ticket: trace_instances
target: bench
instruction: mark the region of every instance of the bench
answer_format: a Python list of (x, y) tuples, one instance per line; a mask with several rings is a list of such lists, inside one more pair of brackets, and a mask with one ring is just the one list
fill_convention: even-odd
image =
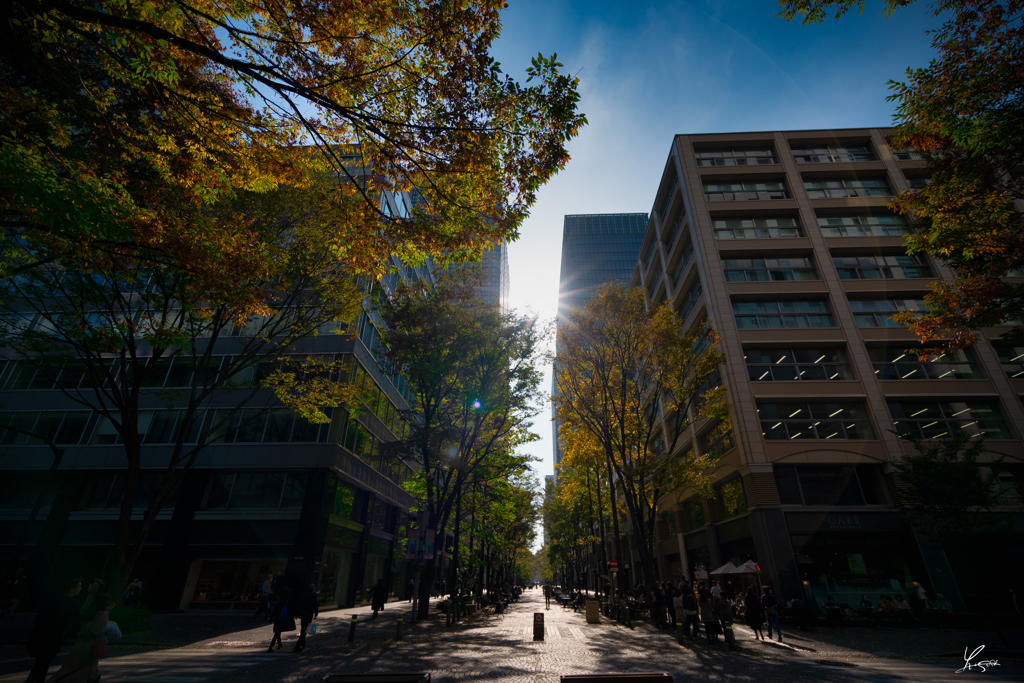
[(560, 683), (674, 683), (672, 676), (666, 673), (618, 673), (614, 674), (599, 674), (565, 675), (560, 676)]
[(329, 674), (322, 677), (322, 683), (430, 683), (432, 677), (428, 671), (421, 673), (390, 673), (368, 674)]

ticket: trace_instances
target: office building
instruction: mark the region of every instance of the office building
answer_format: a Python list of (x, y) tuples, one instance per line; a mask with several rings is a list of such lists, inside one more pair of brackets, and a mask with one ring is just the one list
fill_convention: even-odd
[[(908, 431), (929, 438), (956, 431), (985, 436), (988, 452), (1006, 458), (998, 476), (1008, 503), (1020, 504), (1024, 424), (1024, 349), (1001, 344), (997, 338), (1009, 328), (987, 329), (973, 349), (922, 363), (906, 349), (919, 345), (914, 334), (890, 319), (896, 311), (919, 310), (931, 284), (954, 275), (944, 263), (924, 254), (907, 255), (902, 244), (910, 226), (885, 205), (900, 191), (928, 182), (924, 164), (916, 155), (889, 148), (886, 129), (676, 135), (671, 147), (631, 282), (644, 288), (650, 305), (669, 300), (686, 330), (709, 320), (721, 336), (731, 431), (709, 423), (692, 425), (675, 450), (719, 455), (712, 477), (716, 494), (712, 501), (687, 491), (665, 498), (659, 526), (659, 572), (663, 578), (702, 578), (720, 565), (754, 560), (782, 598), (799, 595), (823, 605), (827, 595), (854, 606), (863, 593), (873, 600), (919, 582), (931, 597), (942, 592), (959, 609), (981, 611), (982, 595), (992, 580), (1020, 584), (1019, 562), (992, 567), (989, 581), (955, 581), (948, 558), (909, 524), (897, 488), (893, 463), (913, 450), (895, 434)], [(1006, 549), (1006, 557), (1021, 556), (1021, 549)]]
[[(410, 394), (402, 376), (387, 373), (379, 364), (381, 318), (367, 300), (351, 334), (331, 334), (334, 323), (294, 345), (298, 357), (314, 354), (345, 362), (337, 380), (358, 383), (364, 388), (365, 410), (351, 417), (342, 407), (332, 410), (330, 424), (316, 425), (278, 409), (224, 429), (202, 452), (175, 499), (158, 515), (134, 572), (148, 586), (143, 599), (155, 612), (188, 609), (255, 609), (258, 590), (268, 572), (287, 575), (298, 584), (316, 583), (322, 606), (350, 606), (368, 601), (368, 589), (383, 578), (394, 596), (404, 597), (409, 567), (399, 529), (407, 525), (414, 498), (402, 487), (416, 465), (384, 452), (380, 445), (403, 436)], [(95, 576), (114, 541), (126, 460), (113, 427), (59, 390), (87, 381), (70, 365), (52, 372), (37, 371), (33, 366), (0, 358), (0, 400), (6, 412), (0, 415), (0, 553), (9, 558), (22, 538), (25, 542), (21, 564), (27, 568), (32, 596), (46, 594), (71, 575)], [(167, 373), (149, 387), (142, 400), (143, 480), (151, 483), (169, 457), (168, 437), (175, 423), (175, 395), (188, 387), (192, 374), (187, 356), (168, 362)], [(376, 284), (392, 292), (400, 280), (433, 282), (429, 264), (414, 268), (396, 263), (396, 270)], [(43, 440), (52, 439), (64, 453), (36, 523), (28, 525), (31, 510), (46, 483), (53, 456)], [(217, 407), (232, 409), (238, 393), (223, 389), (209, 398), (208, 425)], [(382, 198), (390, 215), (408, 212), (407, 196), (389, 195)], [(217, 340), (214, 355), (229, 355), (247, 329), (239, 328), (234, 337)]]
[[(564, 320), (573, 308), (584, 306), (602, 284), (628, 282), (634, 267), (647, 224), (647, 215), (643, 213), (568, 215), (564, 216), (560, 274), (559, 281), (558, 318)], [(561, 462), (561, 453), (558, 441), (558, 422), (552, 409), (554, 462), (556, 466)], [(557, 395), (557, 371), (553, 377), (552, 393)]]

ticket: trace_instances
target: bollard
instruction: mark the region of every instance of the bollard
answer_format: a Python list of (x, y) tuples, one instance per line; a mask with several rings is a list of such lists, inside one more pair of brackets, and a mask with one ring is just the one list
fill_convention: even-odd
[(727, 624), (724, 624), (725, 639), (729, 650), (731, 651), (736, 650), (736, 645), (732, 622)]
[(353, 642), (355, 634), (357, 622), (357, 616), (353, 615), (351, 619), (350, 625), (350, 629), (348, 637), (348, 642)]
[(403, 617), (398, 617), (397, 621), (396, 630), (396, 638), (395, 636), (396, 641), (401, 640), (402, 634)]
[(680, 645), (684, 644), (683, 625), (683, 622), (675, 622), (677, 634), (677, 641)]

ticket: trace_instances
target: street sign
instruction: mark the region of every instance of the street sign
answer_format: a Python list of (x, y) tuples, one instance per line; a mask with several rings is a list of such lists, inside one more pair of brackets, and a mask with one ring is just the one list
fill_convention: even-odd
[(610, 570), (615, 571), (617, 570), (617, 560), (612, 560), (609, 562)]

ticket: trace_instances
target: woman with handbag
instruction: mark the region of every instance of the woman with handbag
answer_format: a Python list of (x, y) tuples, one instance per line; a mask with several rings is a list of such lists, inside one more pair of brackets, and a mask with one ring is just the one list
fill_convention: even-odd
[[(106, 653), (106, 635), (109, 619), (109, 613), (115, 606), (107, 593), (93, 595), (82, 609), (82, 628), (71, 651), (58, 672), (48, 679), (48, 683), (87, 683), (98, 681), (100, 677), (98, 662)], [(102, 582), (98, 580), (90, 588), (90, 592), (96, 592)]]
[(291, 601), (292, 591), (290, 588), (285, 588), (282, 592), (277, 602), (274, 606), (272, 614), (273, 618), (273, 638), (267, 652), (273, 652), (276, 641), (278, 650), (281, 646), (281, 633), (286, 632), (295, 631), (296, 629), (294, 609)]

